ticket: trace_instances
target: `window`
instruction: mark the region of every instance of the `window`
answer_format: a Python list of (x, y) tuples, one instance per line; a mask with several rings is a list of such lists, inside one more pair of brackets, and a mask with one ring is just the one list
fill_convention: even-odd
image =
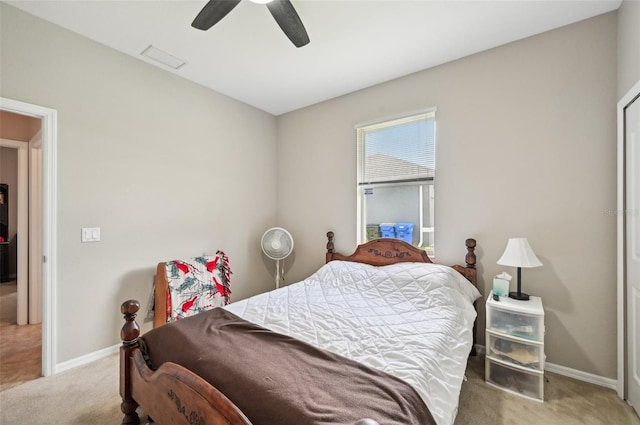
[(380, 237), (393, 237), (402, 239), (416, 246), (424, 248), (430, 255), (434, 255), (434, 195), (435, 161), (435, 109), (426, 112), (388, 121), (357, 127), (358, 189), (358, 239), (359, 243)]

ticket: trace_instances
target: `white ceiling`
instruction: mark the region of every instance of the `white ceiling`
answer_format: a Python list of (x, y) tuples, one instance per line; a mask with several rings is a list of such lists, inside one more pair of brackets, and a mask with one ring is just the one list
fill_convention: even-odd
[[(558, 27), (617, 9), (622, 0), (507, 0), (497, 1), (475, 0), (468, 1), (450, 0), (291, 0), (305, 25), (311, 41), (306, 47), (295, 48), (282, 32), (265, 6), (244, 0), (221, 21), (205, 33), (189, 26), (207, 0), (163, 0), (43, 1), (19, 0), (6, 2), (25, 11), (219, 92), (276, 115), (281, 114)], [(149, 44), (184, 60), (186, 64), (176, 71), (139, 55)]]

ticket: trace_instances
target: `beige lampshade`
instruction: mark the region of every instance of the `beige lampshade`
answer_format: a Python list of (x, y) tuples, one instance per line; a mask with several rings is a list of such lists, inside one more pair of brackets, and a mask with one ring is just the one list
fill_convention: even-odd
[(497, 264), (516, 267), (530, 268), (535, 267), (542, 266), (542, 264), (531, 249), (527, 238), (517, 237), (519, 238), (510, 238), (503, 254), (497, 262)]

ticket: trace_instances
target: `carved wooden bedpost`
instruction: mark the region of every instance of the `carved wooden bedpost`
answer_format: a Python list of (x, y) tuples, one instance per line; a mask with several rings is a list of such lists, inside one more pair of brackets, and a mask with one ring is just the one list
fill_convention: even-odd
[(477, 269), (475, 268), (476, 262), (475, 248), (476, 246), (476, 240), (472, 238), (468, 238), (465, 242), (467, 249), (467, 253), (465, 257), (465, 260), (467, 268), (468, 278), (473, 284), (477, 286)]
[(326, 256), (326, 263), (330, 262), (332, 259), (332, 255), (334, 252), (334, 245), (333, 240), (334, 236), (334, 232), (330, 231), (326, 234), (328, 240), (326, 246), (327, 251)]
[(467, 250), (465, 257), (466, 266), (454, 265), (453, 268), (460, 273), (475, 286), (477, 287), (477, 270), (475, 266), (476, 264), (476, 257), (475, 253), (476, 241), (475, 239), (470, 238), (466, 239), (465, 243)]
[[(467, 253), (465, 257), (466, 266), (465, 273), (466, 277), (477, 287), (477, 279), (476, 258), (475, 251), (476, 243), (476, 239), (470, 238), (465, 240), (465, 244), (467, 248)], [(476, 356), (476, 345), (477, 319), (473, 326), (473, 343), (471, 351), (471, 356)], [(475, 307), (475, 301), (474, 304)]]
[(127, 300), (121, 306), (121, 312), (124, 316), (125, 321), (120, 334), (123, 343), (120, 349), (120, 394), (122, 398), (121, 410), (124, 414), (122, 425), (135, 425), (140, 424), (140, 420), (136, 410), (138, 405), (131, 396), (131, 377), (130, 375), (131, 361), (130, 351), (138, 346), (138, 338), (140, 334), (140, 329), (135, 320), (141, 304), (135, 300)]

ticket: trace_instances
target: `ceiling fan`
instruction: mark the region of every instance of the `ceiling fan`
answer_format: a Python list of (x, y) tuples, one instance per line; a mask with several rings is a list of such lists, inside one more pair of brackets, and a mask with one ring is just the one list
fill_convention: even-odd
[[(309, 43), (309, 38), (302, 22), (295, 9), (289, 0), (250, 0), (256, 3), (261, 3), (266, 4), (270, 12), (284, 33), (296, 47), (301, 47)], [(192, 27), (202, 30), (207, 30), (222, 19), (234, 8), (239, 4), (241, 0), (210, 0), (203, 8), (196, 17), (192, 23)]]

